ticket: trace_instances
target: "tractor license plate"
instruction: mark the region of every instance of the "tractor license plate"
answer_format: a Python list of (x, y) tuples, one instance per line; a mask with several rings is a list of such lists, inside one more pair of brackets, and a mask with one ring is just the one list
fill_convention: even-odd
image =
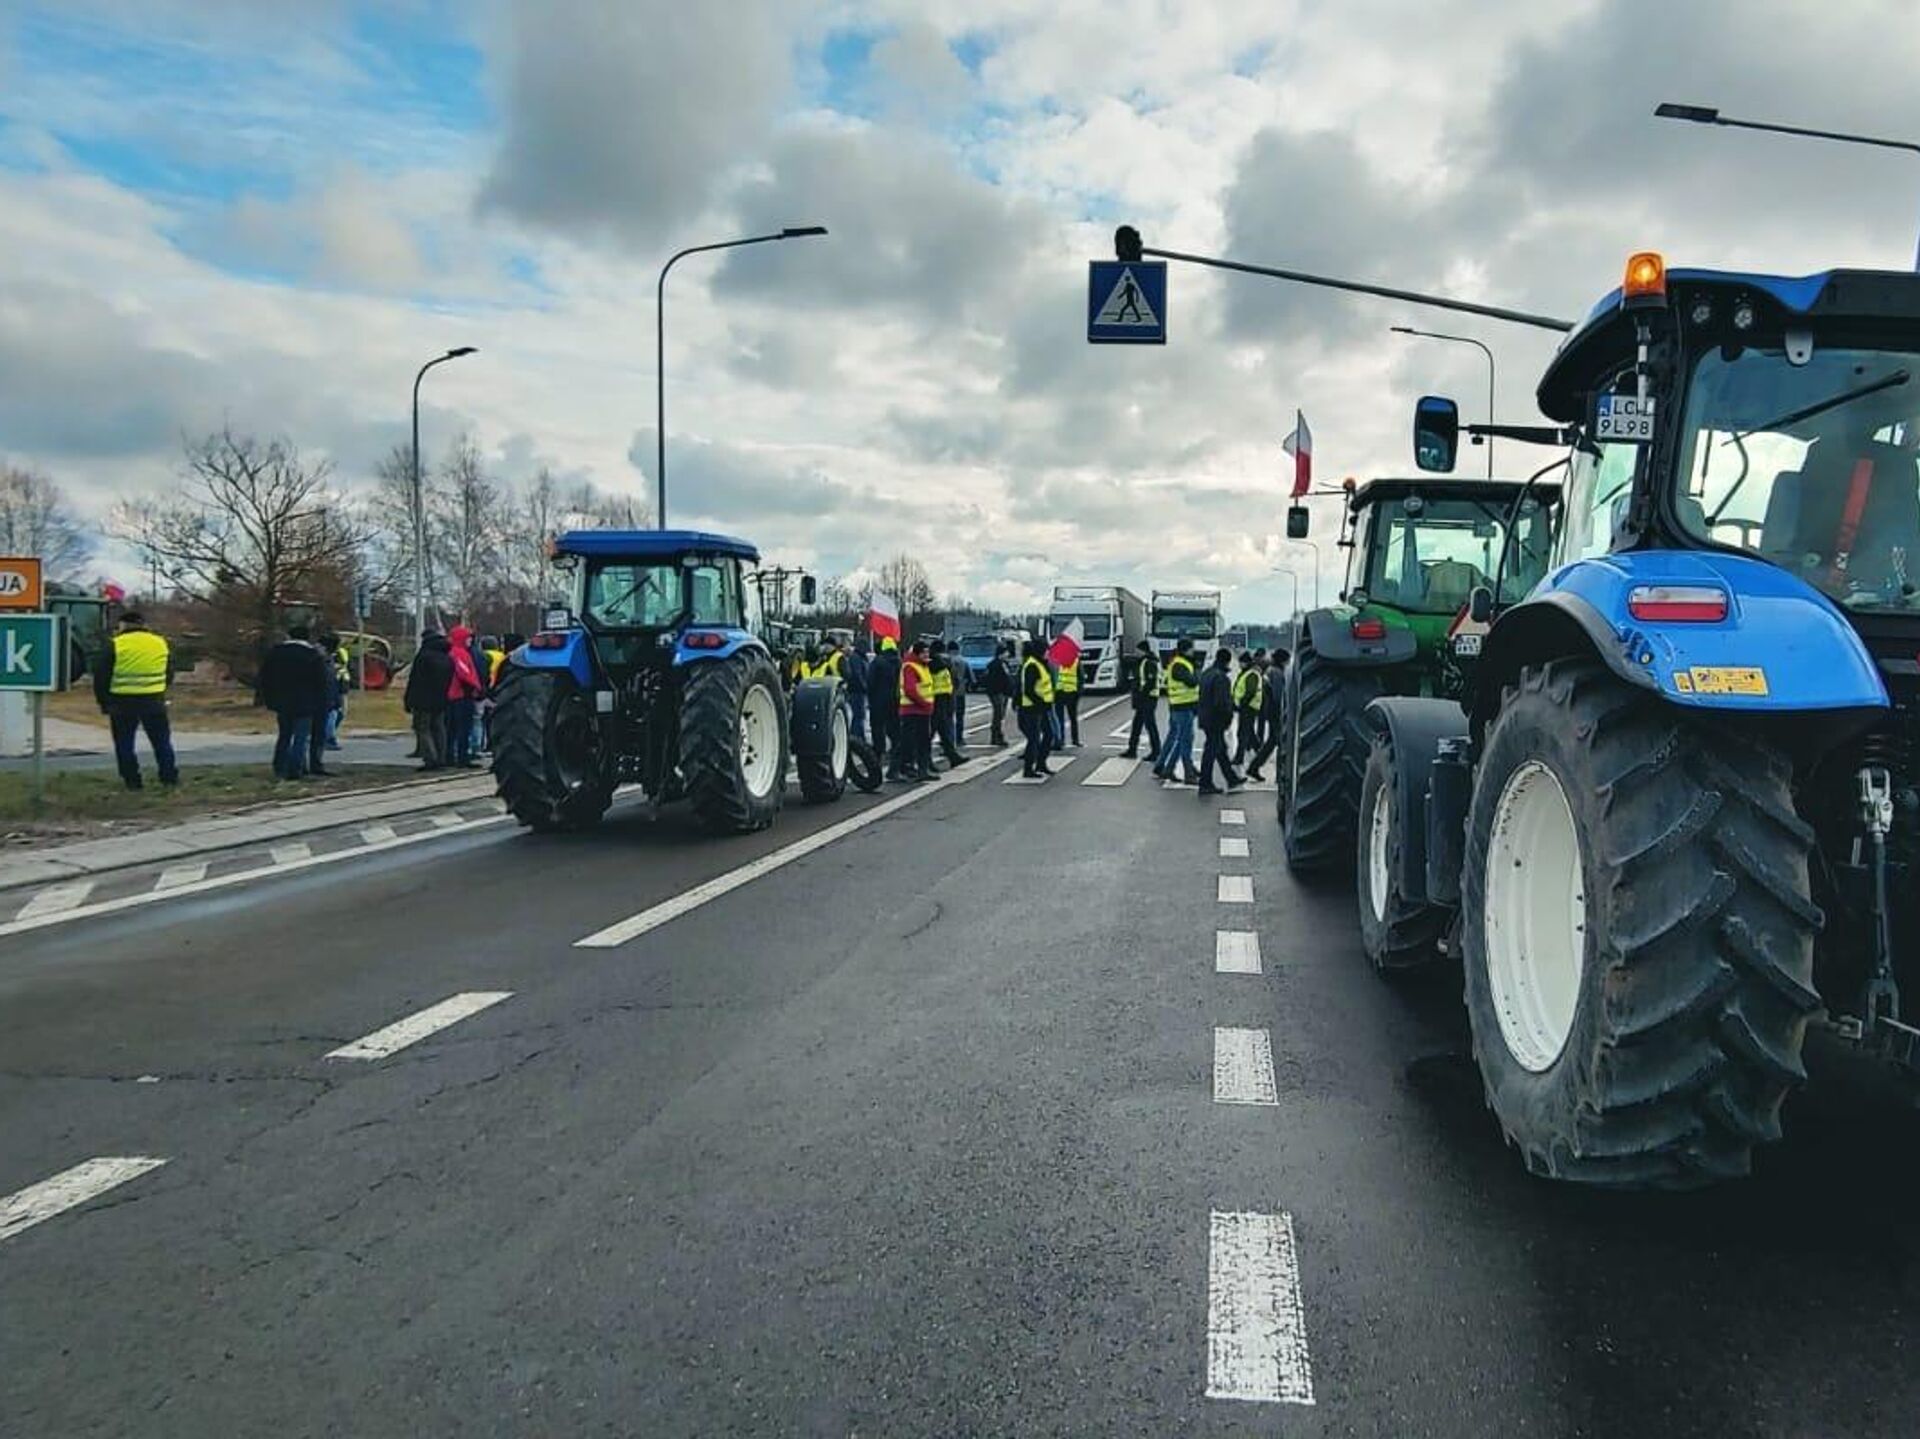
[(1454, 636), (1453, 647), (1454, 653), (1461, 657), (1476, 657), (1480, 655), (1482, 647), (1482, 635), (1478, 633), (1462, 633)]
[(1752, 696), (1765, 697), (1770, 693), (1764, 669), (1748, 667), (1720, 667), (1694, 666), (1675, 675), (1676, 686), (1680, 691), (1708, 695)]
[(1599, 397), (1596, 420), (1595, 438), (1600, 442), (1649, 443), (1653, 440), (1656, 402), (1652, 396), (1643, 400), (1633, 395), (1604, 394)]

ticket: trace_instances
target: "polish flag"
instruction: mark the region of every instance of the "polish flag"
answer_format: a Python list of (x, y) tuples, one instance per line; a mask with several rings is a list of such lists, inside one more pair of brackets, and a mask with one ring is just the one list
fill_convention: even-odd
[(1056, 636), (1046, 652), (1048, 660), (1062, 669), (1077, 665), (1083, 647), (1084, 627), (1081, 619), (1075, 618)]
[(1292, 497), (1297, 499), (1307, 495), (1311, 482), (1312, 436), (1303, 414), (1296, 410), (1296, 429), (1283, 442), (1283, 450), (1295, 459), (1295, 475)]
[(875, 637), (890, 638), (897, 642), (901, 639), (902, 629), (896, 603), (891, 596), (883, 592), (875, 591), (870, 599), (869, 628)]

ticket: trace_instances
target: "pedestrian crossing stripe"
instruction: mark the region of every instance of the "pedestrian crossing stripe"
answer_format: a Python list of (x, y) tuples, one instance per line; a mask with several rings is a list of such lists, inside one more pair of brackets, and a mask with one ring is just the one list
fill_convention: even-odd
[(1130, 267), (1122, 269), (1109, 295), (1095, 316), (1095, 325), (1157, 329), (1160, 323)]

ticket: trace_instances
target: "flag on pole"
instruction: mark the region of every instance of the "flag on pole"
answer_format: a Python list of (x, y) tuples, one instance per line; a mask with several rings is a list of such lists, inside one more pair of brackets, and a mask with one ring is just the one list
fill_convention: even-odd
[(896, 603), (891, 596), (883, 592), (876, 591), (871, 595), (869, 617), (869, 629), (876, 637), (893, 639), (897, 643), (901, 639), (902, 630)]
[(1307, 495), (1311, 482), (1312, 435), (1302, 413), (1296, 410), (1296, 429), (1283, 442), (1283, 450), (1295, 459), (1295, 475), (1292, 497), (1297, 499)]
[(1081, 619), (1073, 618), (1053, 640), (1046, 653), (1049, 660), (1062, 669), (1077, 665), (1083, 647), (1084, 627)]

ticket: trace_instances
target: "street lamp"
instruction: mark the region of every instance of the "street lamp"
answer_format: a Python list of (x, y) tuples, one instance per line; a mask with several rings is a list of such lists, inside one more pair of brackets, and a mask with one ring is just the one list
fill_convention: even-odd
[(425, 538), (424, 507), (420, 445), (419, 399), (421, 381), (429, 370), (442, 363), (477, 353), (476, 347), (464, 346), (451, 349), (422, 365), (416, 375), (412, 393), (412, 498), (414, 541), (415, 641), (417, 646), (424, 633), (427, 600), (426, 591)]
[[(1898, 140), (1811, 128), (1728, 118), (1714, 107), (1664, 102), (1655, 109), (1655, 117), (1717, 126), (1791, 135), (1887, 149), (1894, 149), (1920, 155), (1920, 142)], [(1920, 271), (1920, 245), (1916, 245), (1916, 269)]]
[[(1468, 336), (1426, 331), (1403, 326), (1393, 326), (1391, 332), (1403, 335), (1472, 345), (1482, 351), (1486, 358), (1488, 369), (1488, 425), (1495, 423), (1495, 360), (1490, 348), (1479, 340)], [(1492, 478), (1494, 473), (1493, 460), (1492, 437), (1488, 435), (1485, 440), (1487, 455), (1487, 477)]]
[(665, 382), (664, 377), (664, 305), (665, 285), (668, 273), (680, 259), (693, 254), (806, 237), (825, 236), (828, 232), (824, 226), (786, 227), (779, 232), (686, 248), (674, 254), (661, 269), (658, 280), (656, 309), (657, 335), (656, 369), (657, 377), (657, 460), (656, 467), (657, 489), (657, 528), (666, 528), (666, 435), (664, 415)]

